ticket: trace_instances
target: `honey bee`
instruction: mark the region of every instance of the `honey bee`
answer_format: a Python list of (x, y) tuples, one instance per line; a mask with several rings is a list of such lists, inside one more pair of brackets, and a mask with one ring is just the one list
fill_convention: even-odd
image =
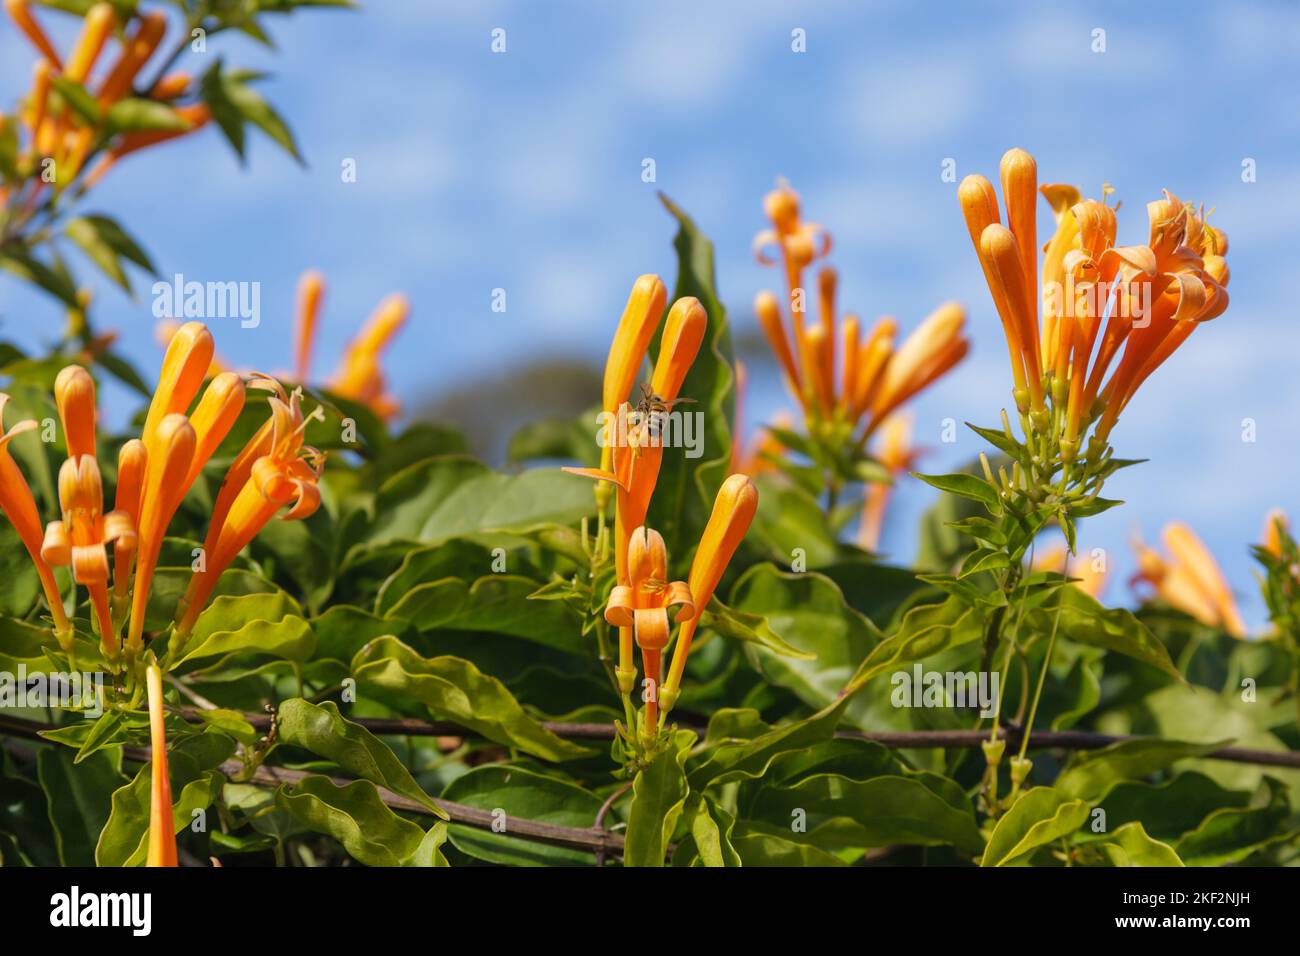
[(670, 413), (674, 405), (695, 403), (694, 399), (687, 397), (680, 397), (670, 400), (666, 400), (654, 393), (652, 386), (648, 382), (640, 385), (642, 396), (636, 407), (639, 422), (646, 423), (653, 434), (657, 434), (664, 417)]

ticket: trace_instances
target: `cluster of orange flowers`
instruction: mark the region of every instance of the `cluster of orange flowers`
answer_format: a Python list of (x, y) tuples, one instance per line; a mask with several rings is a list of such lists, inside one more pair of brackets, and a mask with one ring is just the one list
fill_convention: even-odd
[[(639, 416), (627, 402), (667, 303), (666, 287), (658, 276), (644, 275), (636, 280), (609, 352), (603, 383), (602, 465), (598, 468), (565, 468), (570, 473), (593, 478), (615, 489), (614, 545), (616, 580), (605, 611), (606, 622), (619, 629), (619, 656), (615, 674), (622, 694), (631, 694), (636, 677), (632, 646), (639, 647), (647, 680), (645, 727), (647, 735), (655, 734), (662, 713), (670, 712), (678, 697), (686, 660), (699, 619), (755, 514), (758, 494), (749, 477), (735, 473), (722, 484), (686, 581), (667, 581), (667, 550), (662, 536), (645, 524), (665, 450), (653, 416)], [(666, 405), (675, 401), (703, 341), (708, 323), (704, 308), (695, 297), (683, 297), (669, 309), (649, 388)], [(668, 675), (662, 682), (662, 653), (671, 640), (670, 616), (680, 627)], [(608, 497), (598, 494), (602, 511)]]
[[(390, 421), (401, 412), (401, 404), (391, 392), (382, 364), (383, 356), (393, 339), (406, 323), (410, 313), (409, 300), (399, 292), (383, 298), (347, 347), (335, 375), (324, 383), (324, 388), (334, 395), (354, 401), (367, 407), (383, 420)], [(294, 333), (294, 370), (285, 377), (292, 382), (305, 386), (311, 382), (311, 362), (320, 309), (325, 289), (324, 276), (310, 269), (299, 278)], [(182, 326), (176, 319), (165, 319), (157, 325), (156, 334), (160, 343), (166, 346)], [(229, 363), (215, 353), (208, 375), (215, 376), (230, 369)]]
[(1203, 541), (1185, 524), (1177, 522), (1165, 526), (1162, 537), (1167, 554), (1163, 556), (1139, 540), (1133, 542), (1140, 568), (1132, 581), (1146, 584), (1168, 605), (1189, 615), (1207, 626), (1221, 629), (1237, 638), (1244, 638), (1247, 632), (1231, 591), (1219, 566)]
[[(274, 379), (224, 372), (204, 384), (213, 354), (213, 339), (206, 327), (196, 321), (181, 327), (169, 346), (140, 438), (127, 441), (118, 453), (115, 508), (106, 512), (96, 445), (97, 414), (94, 381), (84, 367), (68, 366), (56, 377), (55, 398), (69, 456), (59, 471), (58, 490), (62, 518), (49, 523), (42, 534), (40, 517), (30, 488), (8, 448), (15, 435), (37, 428), (33, 420), (18, 423), (0, 438), (0, 508), (10, 519), (31, 556), (43, 585), (58, 641), (66, 652), (73, 652), (73, 629), (51, 567), (70, 565), (74, 582), (86, 588), (104, 656), (115, 668), (124, 654), (129, 664), (143, 650), (145, 613), (166, 529), (189, 490), (243, 411), (247, 387), (270, 391), (271, 416), (234, 459), (217, 495), (205, 544), (203, 569), (195, 572), (176, 613), (175, 642), (182, 646), (219, 578), (238, 553), (284, 505), (291, 506), (285, 518), (305, 518), (319, 506), (318, 477), (324, 455), (302, 444), (306, 422), (297, 391), (290, 397)], [(114, 565), (110, 576), (107, 545), (114, 545)], [(8, 397), (0, 394), (0, 412)]]
[[(124, 98), (133, 95), (133, 84), (160, 44), (166, 32), (166, 17), (159, 11), (126, 16), (135, 27), (119, 41), (119, 52), (96, 86), (89, 84), (90, 76), (106, 45), (120, 25), (118, 7), (108, 2), (95, 3), (86, 13), (81, 33), (66, 59), (62, 59), (31, 10), (31, 0), (4, 0), (9, 16), (42, 57), (35, 64), (32, 86), (20, 124), (28, 130), (28, 141), (19, 153), (25, 170), (36, 171), (41, 160), (54, 160), (54, 182), (61, 184), (71, 183), (81, 171), (98, 139), (111, 133), (103, 124), (93, 124), (59, 95), (56, 80), (60, 78), (86, 87), (102, 114)], [(93, 186), (120, 158), (144, 148), (182, 136), (205, 125), (212, 118), (206, 104), (176, 105), (174, 111), (184, 128), (127, 132), (117, 136), (95, 167), (87, 174), (86, 187)], [(188, 93), (192, 83), (189, 74), (175, 71), (162, 77), (144, 95), (153, 101), (169, 104)], [(33, 210), (47, 182), (38, 176), (24, 202)], [(0, 188), (0, 204), (8, 200), (9, 187)]]
[(1056, 229), (1043, 254), (1040, 279), (1036, 208), (1039, 191), (1035, 159), (1022, 149), (1011, 149), (1002, 157), (1000, 172), (1007, 224), (1001, 222), (994, 186), (983, 175), (966, 176), (958, 190), (962, 211), (1003, 326), (1009, 350), (1017, 406), (1038, 432), (1047, 428), (1049, 398), (1061, 427), (1062, 458), (1072, 460), (1089, 425), (1096, 420), (1095, 441), (1104, 445), (1115, 422), (1138, 388), (1201, 323), (1221, 315), (1228, 305), (1227, 237), (1205, 221), (1205, 215), (1166, 191), (1164, 198), (1147, 204), (1150, 228), (1147, 245), (1116, 246), (1116, 208), (1107, 205), (1108, 187), (1101, 201), (1083, 199), (1077, 187), (1047, 183), (1040, 188), (1055, 213)]
[[(760, 326), (808, 423), (840, 421), (855, 431), (861, 425), (860, 444), (880, 426), (892, 411), (952, 368), (966, 355), (970, 344), (963, 334), (965, 313), (957, 303), (944, 303), (896, 348), (897, 323), (892, 317), (881, 318), (864, 336), (859, 318), (851, 314), (838, 321), (835, 306), (838, 277), (834, 269), (826, 266), (818, 274), (818, 322), (807, 322), (804, 270), (830, 251), (831, 237), (821, 226), (801, 221), (798, 195), (784, 183), (765, 198), (765, 211), (773, 226), (756, 236), (754, 243), (756, 258), (766, 266), (783, 262), (788, 287), (790, 320), (789, 336), (777, 297), (769, 291), (760, 292), (754, 303)], [(768, 251), (774, 245), (779, 251), (779, 259)]]

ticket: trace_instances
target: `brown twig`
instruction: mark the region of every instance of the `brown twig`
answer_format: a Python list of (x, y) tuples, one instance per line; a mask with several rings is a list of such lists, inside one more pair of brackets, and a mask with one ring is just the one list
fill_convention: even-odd
[[(977, 748), (990, 737), (987, 730), (969, 730), (873, 732), (843, 730), (836, 733), (836, 737), (872, 741), (894, 748), (913, 749), (938, 747), (949, 748)], [(377, 735), (412, 736), (479, 736), (473, 730), (449, 721), (427, 721), (415, 718), (363, 718), (348, 718)], [(1127, 740), (1142, 739), (1140, 735), (1119, 736), (1082, 731), (1038, 731), (1033, 736), (1030, 749), (1092, 750)], [(1272, 751), (1253, 748), (1225, 747), (1204, 755), (1206, 759), (1294, 768), (1300, 769), (1300, 751)], [(566, 739), (612, 740), (616, 736), (613, 724), (593, 722), (550, 722), (541, 722), (549, 732)], [(1021, 742), (1021, 730), (1016, 724), (1006, 724), (998, 732), (1014, 747)], [(247, 713), (243, 715), (256, 729), (267, 730), (273, 719), (272, 715)], [(188, 719), (197, 719), (193, 708), (180, 708), (181, 714)], [(704, 727), (683, 727), (704, 735)]]

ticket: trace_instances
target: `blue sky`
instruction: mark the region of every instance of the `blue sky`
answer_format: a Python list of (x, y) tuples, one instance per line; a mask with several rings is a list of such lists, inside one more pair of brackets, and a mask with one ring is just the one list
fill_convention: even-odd
[[(919, 441), (935, 449), (922, 466), (935, 472), (968, 460), (979, 448), (975, 435), (940, 445), (943, 418), (993, 423), (1010, 387), (999, 327), (941, 162), (992, 175), (1003, 150), (1017, 144), (1036, 154), (1042, 180), (1074, 182), (1094, 196), (1104, 181), (1118, 189), (1121, 242), (1145, 237), (1145, 203), (1164, 187), (1217, 208), (1212, 219), (1231, 236), (1232, 306), (1147, 383), (1113, 436), (1119, 454), (1153, 460), (1114, 478), (1109, 490), (1130, 504), (1087, 523), (1081, 544), (1110, 551), (1110, 602), (1127, 599), (1128, 537), (1139, 525), (1150, 540), (1168, 520), (1186, 519), (1216, 551), (1254, 626), (1263, 619), (1246, 549), (1272, 505), (1300, 512), (1295, 476), (1300, 440), (1297, 317), (1287, 294), (1296, 271), (1288, 256), (1300, 217), (1300, 16), (1296, 4), (1169, 4), (1163, 12), (1130, 3), (985, 4), (696, 2), (641, 4), (370, 0), (358, 12), (306, 12), (270, 25), (282, 51), (271, 54), (238, 37), (214, 40), (207, 55), (275, 72), (264, 91), (290, 120), (309, 163), (304, 170), (258, 138), (243, 169), (212, 131), (125, 161), (101, 186), (89, 207), (117, 215), (144, 243), (165, 275), (261, 282), (263, 322), (258, 330), (218, 329), (219, 350), (237, 364), (277, 369), (289, 366), (292, 295), (300, 271), (316, 266), (330, 279), (316, 366), (327, 373), (354, 328), (386, 292), (409, 294), (414, 318), (390, 363), (397, 393), (413, 401), (540, 353), (601, 359), (631, 281), (643, 271), (672, 276), (671, 225), (654, 196), (660, 188), (684, 206), (717, 244), (720, 290), (736, 324), (752, 327), (751, 297), (778, 280), (749, 257), (764, 194), (782, 174), (802, 193), (806, 214), (833, 232), (844, 306), (866, 316), (893, 313), (908, 330), (943, 299), (967, 305), (974, 352), (961, 368), (914, 404)], [(121, 329), (125, 349), (146, 369), (157, 368), (149, 298), (133, 301), (96, 281), (98, 322)], [(34, 347), (62, 322), (57, 307), (0, 276), (0, 334)], [(28, 81), (31, 54), (6, 20), (0, 31), (0, 96), (10, 103)], [(924, 488), (903, 487), (883, 544), (906, 560), (914, 519), (932, 498)], [(787, 403), (771, 371), (758, 368), (748, 410), (753, 424)], [(507, 313), (490, 311), (495, 287), (507, 289)], [(355, 158), (359, 181), (341, 183), (340, 165)], [(506, 30), (506, 53), (491, 53), (491, 30)], [(791, 52), (792, 29), (806, 30), (807, 53)], [(643, 158), (656, 160), (657, 183), (641, 182)], [(1242, 442), (1242, 419), (1257, 422), (1257, 441)], [(1257, 182), (1241, 181), (1244, 158), (1256, 161)], [(1095, 28), (1106, 30), (1106, 52), (1092, 52)]]

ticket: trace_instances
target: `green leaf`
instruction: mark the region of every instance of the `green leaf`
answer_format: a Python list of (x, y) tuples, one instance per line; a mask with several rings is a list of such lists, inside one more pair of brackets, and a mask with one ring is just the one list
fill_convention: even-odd
[(736, 583), (729, 596), (729, 604), (740, 613), (759, 616), (784, 642), (806, 656), (790, 657), (758, 644), (744, 644), (747, 660), (767, 682), (791, 690), (808, 706), (818, 709), (836, 701), (857, 667), (879, 641), (879, 634), (866, 618), (847, 604), (838, 586), (831, 579), (814, 572), (786, 573), (765, 562), (749, 569)]
[(1109, 790), (1100, 804), (1105, 809), (1108, 825), (1114, 828), (1130, 822), (1141, 822), (1149, 832), (1159, 838), (1173, 840), (1196, 827), (1212, 812), (1226, 808), (1241, 808), (1247, 806), (1251, 796), (1249, 792), (1224, 789), (1204, 774), (1191, 771), (1181, 773), (1169, 780), (1156, 784), (1133, 782), (1120, 783)]
[(124, 98), (115, 103), (109, 108), (106, 118), (107, 127), (110, 132), (117, 133), (144, 131), (187, 131), (193, 125), (166, 103), (153, 100), (133, 98)]
[[(190, 826), (195, 810), (206, 810), (220, 794), (225, 778), (216, 768), (230, 753), (234, 742), (220, 735), (204, 734), (182, 741), (171, 748), (168, 759), (173, 797), (173, 821), (178, 834)], [(145, 764), (132, 781), (113, 793), (109, 818), (100, 835), (95, 852), (97, 866), (139, 866), (146, 860), (150, 811), (151, 765)]]
[(905, 614), (896, 633), (877, 645), (862, 663), (845, 692), (851, 693), (859, 689), (876, 676), (902, 664), (920, 660), (950, 649), (983, 639), (983, 625), (976, 611), (959, 597), (950, 596), (941, 604), (916, 606)]
[(723, 637), (754, 644), (782, 657), (805, 661), (814, 661), (817, 656), (815, 652), (802, 650), (787, 642), (771, 628), (770, 623), (765, 616), (727, 607), (715, 598), (710, 604), (702, 620), (702, 625), (711, 629)]
[(576, 785), (553, 776), (514, 766), (492, 764), (475, 768), (454, 780), (443, 792), (442, 798), (482, 810), (503, 812), (501, 832), (455, 823), (448, 828), (451, 841), (456, 848), (469, 856), (492, 863), (517, 866), (594, 865), (594, 856), (590, 851), (553, 845), (511, 834), (511, 820), (522, 819), (578, 828), (591, 828), (603, 803), (600, 797)]
[(1265, 777), (1259, 792), (1246, 807), (1220, 809), (1212, 813), (1193, 831), (1180, 838), (1175, 845), (1178, 854), (1187, 866), (1224, 866), (1242, 862), (1258, 850), (1272, 843), (1288, 839), (1295, 834), (1279, 830), (1291, 812), (1286, 786), (1270, 777)]
[(352, 672), (358, 683), (389, 691), (423, 704), (434, 717), (455, 721), (503, 745), (516, 747), (542, 759), (560, 761), (589, 755), (589, 750), (558, 737), (526, 713), (511, 693), (495, 678), (484, 674), (470, 662), (453, 656), (425, 658), (394, 637), (382, 637), (363, 647), (351, 664)]
[(200, 80), (200, 94), (209, 107), (213, 117), (241, 159), (245, 157), (245, 128), (249, 122), (258, 127), (301, 164), (303, 159), (288, 127), (278, 113), (237, 74), (224, 72), (219, 59)]
[(573, 654), (585, 654), (589, 646), (582, 634), (582, 617), (567, 605), (559, 602), (529, 603), (527, 598), (538, 589), (538, 582), (518, 575), (489, 574), (468, 585), (457, 577), (428, 582), (406, 591), (388, 613), (389, 618), (408, 621), (420, 631), (447, 630), (477, 631), (515, 636)]
[(1167, 768), (1180, 759), (1201, 756), (1227, 745), (1229, 740), (1201, 744), (1155, 738), (1137, 738), (1118, 742), (1096, 751), (1077, 754), (1055, 782), (1054, 787), (1065, 796), (1093, 801), (1102, 796), (1117, 782), (1145, 777)]
[(53, 73), (50, 78), (53, 87), (73, 111), (90, 126), (97, 127), (104, 121), (97, 99), (81, 84), (58, 73)]
[(1053, 599), (1047, 605), (1026, 612), (1026, 621), (1028, 629), (1049, 633), (1054, 625), (1053, 619), (1060, 608), (1059, 633), (1061, 637), (1084, 645), (1098, 647), (1124, 655), (1154, 666), (1181, 681), (1182, 677), (1170, 658), (1167, 650), (1157, 637), (1129, 611), (1122, 609), (1108, 609), (1078, 588), (1057, 588)]
[(349, 775), (363, 778), (422, 804), (439, 817), (447, 820), (447, 815), (419, 785), (404, 765), (386, 744), (363, 727), (342, 717), (334, 703), (329, 701), (316, 705), (299, 697), (281, 703), (277, 721), (279, 742), (300, 747), (334, 762)]
[(804, 749), (832, 738), (847, 701), (841, 700), (808, 718), (775, 727), (750, 739), (721, 744), (690, 770), (689, 776), (690, 788), (698, 792), (708, 786), (746, 778), (756, 778), (763, 775), (775, 759), (783, 754)]
[(985, 479), (970, 474), (958, 473), (942, 475), (926, 475), (913, 472), (913, 476), (942, 491), (981, 503), (991, 512), (998, 513), (1001, 509), (997, 493)]
[(731, 841), (736, 820), (707, 795), (694, 792), (688, 795), (682, 820), (688, 836), (673, 854), (673, 865), (679, 865), (679, 858), (686, 855), (685, 851), (690, 851), (690, 863), (716, 868), (741, 866), (742, 862)]
[(324, 776), (311, 775), (294, 784), (285, 784), (276, 792), (276, 805), (310, 830), (327, 835), (337, 840), (353, 858), (368, 866), (397, 866), (414, 857), (424, 848), (426, 833), (420, 826), (399, 817), (384, 804), (374, 784), (363, 779), (340, 787)]
[(1185, 865), (1172, 847), (1149, 836), (1140, 822), (1132, 822), (1117, 828), (1101, 846), (1113, 867), (1181, 867)]
[(633, 785), (624, 850), (624, 863), (628, 866), (663, 866), (671, 838), (683, 811), (689, 790), (685, 770), (685, 761), (696, 739), (694, 732), (679, 730), (661, 752), (643, 769), (638, 772)]
[(595, 509), (590, 482), (555, 469), (537, 469), (514, 475), (500, 474), (469, 458), (446, 456), (420, 462), (394, 475), (378, 492), (373, 520), (369, 523), (366, 543), (370, 545), (399, 541), (415, 541), (436, 545), (452, 538), (487, 532), (521, 532), (542, 524), (572, 524)]
[(64, 866), (95, 866), (95, 844), (110, 815), (113, 793), (126, 782), (120, 770), (121, 752), (100, 751), (74, 767), (74, 755), (67, 748), (43, 748), (38, 755), (38, 775), (42, 789), (49, 795), (49, 814), (60, 864)]
[(238, 653), (252, 653), (300, 661), (308, 659), (314, 650), (315, 641), (311, 628), (301, 615), (301, 609), (293, 599), (281, 591), (233, 596), (219, 596), (201, 613), (182, 654), (181, 663), (217, 656)]
[(972, 809), (964, 798), (956, 805), (917, 776), (880, 775), (862, 781), (834, 773), (814, 773), (787, 787), (765, 787), (754, 804), (753, 816), (789, 824), (797, 810), (807, 814), (810, 829), (820, 821), (841, 820), (852, 825), (837, 829), (856, 847), (875, 847), (899, 844), (928, 846), (951, 845), (969, 854), (978, 854), (984, 846)]
[[(685, 212), (662, 193), (659, 198), (678, 226), (673, 243), (677, 256), (678, 273), (670, 302), (689, 295), (698, 299), (705, 310), (708, 322), (699, 352), (684, 381), (680, 394), (697, 402), (685, 410), (701, 413), (700, 457), (688, 458), (684, 448), (665, 449), (647, 525), (656, 528), (670, 542), (697, 542), (730, 466), (732, 442), (730, 427), (734, 419), (734, 395), (733, 350), (725, 308), (717, 292), (713, 245)], [(652, 345), (652, 355), (657, 356), (662, 338), (662, 327)]]
[(835, 856), (810, 844), (796, 842), (784, 836), (763, 831), (749, 823), (732, 838), (733, 845), (745, 867), (834, 867), (845, 866), (844, 862)]
[(1023, 793), (1012, 806), (998, 821), (989, 839), (981, 862), (981, 866), (1003, 866), (1015, 863), (1035, 850), (1072, 834), (1086, 822), (1090, 808), (1087, 801), (1069, 798), (1050, 787), (1035, 787)]

